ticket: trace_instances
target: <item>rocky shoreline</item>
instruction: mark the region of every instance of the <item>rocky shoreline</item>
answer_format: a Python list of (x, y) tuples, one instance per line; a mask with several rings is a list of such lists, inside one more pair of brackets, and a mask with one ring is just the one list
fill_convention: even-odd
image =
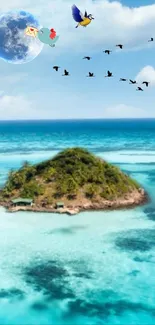
[(78, 214), (78, 213), (83, 211), (106, 210), (112, 210), (125, 208), (129, 208), (137, 206), (142, 205), (148, 202), (148, 196), (144, 189), (140, 188), (139, 189), (139, 190), (134, 191), (131, 193), (126, 195), (123, 199), (118, 199), (113, 201), (103, 200), (99, 201), (101, 202), (93, 202), (89, 201), (77, 204), (71, 204), (71, 203), (62, 208), (57, 209), (52, 206), (48, 206), (44, 207), (36, 205), (30, 206), (19, 206), (13, 207), (8, 204), (9, 203), (4, 202), (0, 202), (0, 205), (6, 208), (8, 212), (28, 211), (35, 212), (59, 213), (61, 214), (65, 213), (66, 214), (73, 215)]

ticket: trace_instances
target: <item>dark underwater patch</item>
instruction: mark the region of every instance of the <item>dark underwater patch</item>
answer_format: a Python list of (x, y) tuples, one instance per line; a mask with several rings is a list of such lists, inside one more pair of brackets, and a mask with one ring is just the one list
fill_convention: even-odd
[(153, 214), (148, 214), (147, 216), (149, 220), (154, 221), (155, 221), (155, 213)]
[(130, 312), (134, 313), (141, 312), (146, 312), (151, 313), (154, 317), (155, 313), (155, 309), (153, 308), (148, 307), (148, 306), (141, 303), (135, 303), (124, 299), (115, 301), (109, 301), (99, 302), (95, 301), (89, 302), (85, 300), (81, 299), (77, 299), (69, 302), (68, 303), (68, 310), (65, 316), (69, 317), (72, 315), (84, 315), (88, 317), (97, 317), (102, 319), (106, 319), (110, 316), (113, 315), (120, 316), (125, 312), (129, 313)]
[(6, 298), (11, 299), (24, 299), (25, 293), (19, 289), (15, 288), (10, 288), (12, 289), (1, 289), (0, 292), (0, 299)]
[[(95, 301), (96, 300), (92, 301), (90, 297), (90, 300), (90, 301), (82, 299), (75, 299), (68, 302), (68, 309), (65, 315), (66, 317), (70, 317), (72, 315), (84, 315), (90, 317), (100, 317), (104, 318), (106, 316), (107, 318), (106, 307), (104, 306), (105, 304), (105, 302), (105, 300), (108, 305), (109, 301), (114, 301), (118, 298), (118, 294), (112, 290), (102, 290), (99, 292), (94, 292), (92, 291), (90, 295), (92, 297), (97, 295), (98, 296), (99, 301)], [(104, 301), (104, 303), (98, 302), (100, 301), (103, 301)]]
[(144, 209), (144, 212), (147, 216), (149, 220), (155, 221), (155, 208), (153, 207), (148, 207)]
[(81, 260), (76, 260), (70, 261), (68, 264), (70, 268), (71, 266), (71, 271), (74, 276), (78, 278), (92, 279), (94, 274), (94, 273), (90, 268), (87, 261), (83, 259), (79, 259)]
[(31, 307), (33, 309), (37, 311), (37, 312), (40, 311), (41, 312), (47, 309), (48, 308), (46, 304), (40, 302), (36, 302), (32, 304)]
[(149, 181), (151, 182), (152, 180), (152, 183), (155, 179), (155, 170), (150, 170), (148, 171), (147, 172), (147, 176)]
[(155, 213), (155, 208), (153, 207), (148, 207), (144, 209), (144, 213), (148, 214), (149, 213)]
[(66, 227), (62, 227), (54, 229), (48, 232), (48, 234), (53, 234), (72, 235), (76, 233), (77, 231), (86, 229), (88, 227), (84, 226), (80, 226), (76, 225), (78, 226)]
[(54, 261), (48, 261), (43, 263), (37, 264), (33, 264), (26, 268), (25, 271), (25, 279), (26, 283), (32, 286), (33, 286), (34, 290), (43, 292), (43, 294), (47, 296), (47, 299), (57, 299), (59, 300), (67, 298), (74, 298), (75, 296), (70, 288), (69, 283), (69, 275), (65, 268)]
[(155, 247), (155, 229), (138, 229), (136, 230), (132, 230), (125, 232), (121, 232), (118, 237), (116, 237), (115, 243), (116, 247), (124, 251), (130, 251), (132, 252), (137, 251), (142, 252), (146, 252), (150, 250)]
[(117, 247), (121, 248), (122, 250), (137, 251), (147, 251), (151, 249), (151, 245), (144, 240), (132, 237), (130, 238), (118, 238), (115, 243)]
[(138, 257), (134, 257), (133, 260), (137, 262), (143, 262), (146, 261), (142, 258)]
[(133, 258), (134, 261), (142, 263), (143, 262), (149, 263), (153, 263), (154, 265), (155, 261), (153, 261), (150, 259), (154, 256), (152, 255), (147, 256), (149, 257), (141, 257), (137, 256)]
[(80, 272), (77, 272), (79, 273), (75, 273), (74, 276), (78, 278), (80, 278), (91, 279), (92, 277), (90, 273), (82, 272), (84, 273)]
[(128, 275), (132, 276), (136, 276), (141, 272), (138, 270), (134, 270), (130, 272), (129, 271)]
[(147, 214), (148, 219), (152, 221), (155, 221), (155, 212), (153, 213)]

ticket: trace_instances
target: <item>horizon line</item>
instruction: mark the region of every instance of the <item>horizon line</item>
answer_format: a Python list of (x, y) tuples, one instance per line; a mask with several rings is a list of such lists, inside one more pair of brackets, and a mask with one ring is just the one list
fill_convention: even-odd
[(103, 120), (105, 121), (114, 120), (112, 121), (117, 120), (115, 121), (120, 120), (155, 120), (155, 117), (147, 117), (127, 118), (123, 118), (119, 117), (121, 118), (76, 118), (70, 119), (72, 118), (56, 119), (10, 119), (0, 120), (0, 124), (2, 122), (30, 122), (28, 121), (35, 122), (44, 121), (48, 122), (55, 121), (92, 121), (96, 120), (98, 121)]

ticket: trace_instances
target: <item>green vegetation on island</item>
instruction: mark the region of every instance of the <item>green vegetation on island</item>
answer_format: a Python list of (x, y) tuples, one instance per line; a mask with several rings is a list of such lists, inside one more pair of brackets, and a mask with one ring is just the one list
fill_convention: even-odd
[(67, 149), (61, 152), (53, 158), (34, 165), (26, 162), (23, 165), (18, 171), (10, 171), (7, 182), (1, 191), (0, 200), (4, 202), (8, 202), (13, 199), (18, 197), (31, 198), (38, 205), (50, 206), (55, 204), (59, 198), (68, 205), (72, 202), (83, 202), (83, 200), (91, 201), (95, 200), (99, 202), (105, 200), (113, 201), (124, 197), (128, 194), (138, 190), (141, 186), (118, 168), (97, 157), (83, 148), (73, 148), (71, 149)]

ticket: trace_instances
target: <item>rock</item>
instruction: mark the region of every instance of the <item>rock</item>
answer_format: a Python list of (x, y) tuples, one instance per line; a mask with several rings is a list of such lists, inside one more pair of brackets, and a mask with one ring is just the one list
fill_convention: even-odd
[(75, 209), (67, 209), (67, 211), (66, 212), (70, 215), (74, 215), (78, 213), (79, 213), (79, 209), (77, 208), (73, 208)]

